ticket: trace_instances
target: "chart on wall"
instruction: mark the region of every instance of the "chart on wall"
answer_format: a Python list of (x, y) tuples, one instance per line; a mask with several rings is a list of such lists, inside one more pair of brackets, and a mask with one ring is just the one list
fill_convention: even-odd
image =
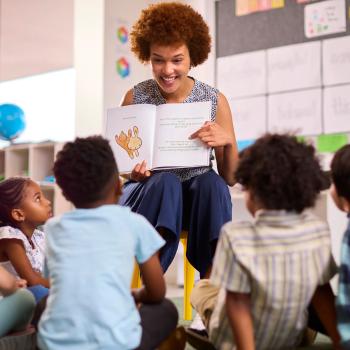
[(216, 76), (217, 88), (227, 96), (234, 115), (235, 128), (239, 145), (243, 148), (265, 132), (292, 132), (298, 135), (322, 138), (317, 144), (327, 145), (326, 137), (334, 143), (337, 138), (344, 140), (344, 135), (350, 133), (350, 29), (349, 25), (350, 7), (350, 0), (286, 0), (278, 4), (272, 0), (260, 1), (219, 0), (216, 4), (217, 59)]

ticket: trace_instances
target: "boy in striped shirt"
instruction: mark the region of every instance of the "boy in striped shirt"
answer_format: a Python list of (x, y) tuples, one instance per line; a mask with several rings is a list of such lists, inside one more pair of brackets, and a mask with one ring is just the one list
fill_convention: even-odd
[[(350, 220), (343, 237), (341, 248), (341, 257), (339, 275), (339, 281), (338, 294), (336, 299), (336, 303), (338, 330), (341, 337), (341, 344), (343, 349), (350, 349)], [(346, 145), (336, 152), (331, 164), (331, 171), (332, 181), (331, 194), (335, 203), (339, 209), (347, 213), (347, 216), (350, 217), (350, 145)]]
[(256, 141), (253, 145), (241, 152), (238, 167), (235, 174), (237, 182), (243, 186), (247, 208), (256, 220), (252, 223), (228, 223), (223, 226), (217, 248), (210, 280), (201, 280), (193, 290), (191, 302), (207, 326), (209, 337), (216, 348), (221, 350), (244, 349), (292, 349), (299, 345), (306, 328), (310, 323), (308, 316), (308, 308), (310, 304), (314, 311), (313, 319), (321, 322), (337, 348), (339, 337), (336, 329), (334, 297), (328, 282), (337, 271), (331, 252), (330, 232), (327, 225), (309, 212), (304, 210), (313, 206), (320, 191), (324, 188), (327, 181), (316, 158), (314, 148), (310, 145), (298, 142), (294, 136), (268, 134)]

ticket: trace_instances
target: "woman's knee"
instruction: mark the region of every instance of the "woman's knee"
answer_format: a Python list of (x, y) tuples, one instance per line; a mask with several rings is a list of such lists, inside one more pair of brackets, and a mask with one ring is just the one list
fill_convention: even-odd
[(182, 193), (182, 188), (181, 183), (178, 177), (175, 175), (171, 173), (165, 172), (160, 172), (162, 173), (157, 173), (151, 176), (151, 178), (147, 180), (146, 184), (145, 184), (147, 193), (151, 192), (164, 193), (175, 193), (179, 194)]

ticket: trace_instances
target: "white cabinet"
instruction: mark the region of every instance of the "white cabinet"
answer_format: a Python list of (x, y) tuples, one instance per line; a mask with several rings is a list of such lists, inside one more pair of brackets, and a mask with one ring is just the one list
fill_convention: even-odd
[(53, 182), (53, 171), (52, 169), (57, 152), (63, 147), (62, 143), (47, 142), (43, 143), (15, 144), (0, 150), (0, 176), (7, 178), (14, 176), (28, 176), (39, 184), (45, 196), (51, 201), (54, 215), (57, 215), (72, 209), (72, 205), (64, 198), (59, 187)]

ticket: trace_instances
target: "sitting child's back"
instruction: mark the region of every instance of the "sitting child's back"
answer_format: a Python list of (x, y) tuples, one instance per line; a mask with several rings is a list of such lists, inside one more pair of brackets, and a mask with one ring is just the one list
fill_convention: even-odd
[[(137, 349), (155, 349), (177, 325), (177, 310), (170, 301), (164, 300), (165, 292), (165, 284), (157, 252), (165, 242), (157, 232), (142, 216), (132, 213), (130, 209), (116, 205), (120, 194), (120, 185), (118, 172), (113, 153), (107, 140), (97, 137), (78, 138), (73, 142), (68, 142), (59, 153), (54, 165), (54, 172), (57, 182), (66, 198), (72, 202), (76, 209), (48, 222), (46, 226), (47, 238), (46, 261), (46, 270), (51, 283), (51, 288), (46, 307), (39, 324), (38, 342), (41, 349), (111, 349), (116, 350)], [(135, 258), (139, 264), (144, 286), (138, 290), (131, 291), (130, 287)], [(157, 322), (161, 317), (163, 322)]]
[[(212, 273), (211, 282), (236, 292), (250, 294), (251, 315), (254, 326), (254, 336), (257, 349), (283, 349), (293, 348), (299, 344), (307, 324), (308, 316), (306, 311), (318, 285), (327, 284), (335, 272), (335, 266), (331, 257), (330, 236), (328, 226), (310, 213), (293, 213), (284, 211), (260, 210), (255, 215), (255, 224), (241, 224), (227, 223), (222, 230), (222, 237), (218, 248), (221, 253), (217, 255)], [(226, 318), (225, 305), (225, 292), (218, 299), (219, 305), (215, 310), (210, 321), (211, 337), (216, 345), (228, 342), (233, 342), (231, 329), (227, 327), (226, 334), (220, 327)]]
[[(320, 191), (328, 182), (322, 172), (313, 147), (299, 142), (294, 137), (286, 135), (265, 135), (240, 154), (240, 159), (235, 175), (237, 180), (243, 187), (247, 209), (254, 217), (254, 223), (228, 223), (223, 226), (215, 257), (210, 281), (204, 279), (195, 287), (192, 297), (192, 302), (208, 325), (210, 338), (218, 349), (231, 349), (235, 345), (240, 349), (289, 349), (298, 346), (309, 322), (308, 311), (309, 304), (314, 305), (316, 313), (335, 342), (338, 338), (335, 323), (333, 296), (328, 282), (336, 272), (336, 267), (331, 254), (330, 235), (327, 225), (305, 209), (313, 206)], [(326, 318), (320, 310), (320, 299), (328, 313)], [(207, 301), (210, 294), (212, 302)]]
[[(49, 313), (43, 315), (40, 332), (46, 339), (47, 346), (54, 345), (57, 338), (66, 339), (68, 348), (73, 338), (82, 344), (90, 343), (87, 336), (107, 344), (116, 344), (118, 340), (120, 348), (126, 348), (126, 344), (138, 346), (140, 329), (139, 323), (140, 319), (134, 300), (130, 292), (130, 288), (134, 257), (140, 262), (144, 262), (151, 255), (161, 247), (162, 241), (159, 235), (155, 233), (153, 228), (143, 217), (133, 213), (127, 208), (115, 205), (106, 205), (93, 209), (77, 209), (49, 222), (46, 227), (48, 252), (48, 269), (51, 273), (52, 288), (51, 292)], [(74, 327), (67, 327), (71, 322)]]

